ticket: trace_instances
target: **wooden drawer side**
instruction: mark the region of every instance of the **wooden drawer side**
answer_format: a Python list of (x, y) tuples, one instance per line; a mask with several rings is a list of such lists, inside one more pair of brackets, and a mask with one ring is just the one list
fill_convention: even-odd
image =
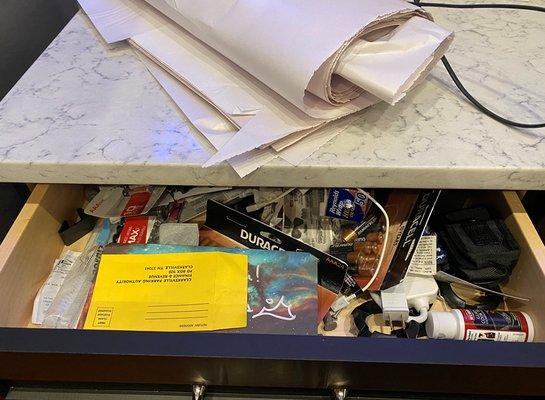
[(0, 305), (0, 326), (5, 327), (27, 326), (32, 310), (32, 306), (35, 295), (51, 270), (54, 261), (59, 255), (63, 248), (63, 242), (57, 233), (63, 220), (70, 220), (76, 208), (81, 206), (83, 199), (83, 192), (81, 186), (61, 185), (37, 185), (6, 237), (0, 245), (0, 291), (2, 298)]

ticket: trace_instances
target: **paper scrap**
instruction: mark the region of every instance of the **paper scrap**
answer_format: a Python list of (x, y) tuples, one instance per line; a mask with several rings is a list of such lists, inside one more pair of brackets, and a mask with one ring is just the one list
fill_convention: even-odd
[(247, 323), (248, 256), (240, 254), (231, 254), (220, 252), (196, 253), (121, 255), (106, 254), (102, 257), (84, 329), (158, 331), (202, 331), (246, 327)]
[(252, 195), (253, 193), (252, 189), (245, 189), (234, 189), (226, 191), (205, 194), (198, 196), (194, 196), (187, 199), (181, 212), (179, 218), (179, 222), (186, 222), (206, 212), (208, 199), (211, 199), (223, 203), (228, 203), (236, 199), (240, 199)]
[(75, 261), (81, 253), (79, 252), (68, 251), (64, 257), (55, 261), (54, 266), (50, 274), (38, 292), (35, 298), (32, 314), (32, 323), (40, 325), (43, 323), (46, 313), (56, 296), (64, 282), (68, 273), (71, 269)]
[(437, 243), (437, 239), (436, 235), (429, 235), (427, 236), (422, 236), (419, 241), (409, 266), (408, 273), (426, 276), (433, 276), (437, 271), (437, 260), (436, 255)]
[(195, 196), (217, 192), (224, 191), (232, 189), (231, 187), (212, 186), (214, 187), (188, 187), (177, 189), (173, 192), (169, 190), (165, 191), (161, 199), (156, 203), (156, 207), (168, 205), (170, 203), (176, 201), (180, 201), (187, 198)]

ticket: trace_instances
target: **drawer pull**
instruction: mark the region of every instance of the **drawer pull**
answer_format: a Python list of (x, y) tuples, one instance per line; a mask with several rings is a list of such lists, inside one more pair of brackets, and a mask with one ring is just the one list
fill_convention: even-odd
[(347, 389), (345, 388), (337, 388), (333, 389), (333, 392), (335, 400), (345, 400), (347, 397)]
[(204, 394), (206, 386), (202, 384), (194, 384), (192, 390), (193, 388), (193, 400), (201, 400), (204, 398)]

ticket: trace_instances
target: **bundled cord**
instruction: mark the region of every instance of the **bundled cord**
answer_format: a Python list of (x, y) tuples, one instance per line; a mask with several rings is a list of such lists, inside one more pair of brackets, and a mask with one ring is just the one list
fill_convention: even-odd
[[(495, 120), (506, 125), (521, 128), (545, 128), (545, 122), (541, 123), (522, 123), (513, 121), (505, 118), (497, 114), (486, 107), (476, 99), (469, 92), (461, 82), (447, 59), (445, 55), (442, 58), (442, 62), (451, 78), (462, 93), (474, 106), (486, 115)], [(541, 7), (532, 5), (506, 4), (461, 4), (439, 3), (422, 2), (418, 0), (416, 0), (409, 3), (422, 7), (458, 8), (461, 9), (512, 9), (536, 11), (541, 12), (545, 12), (545, 7)]]

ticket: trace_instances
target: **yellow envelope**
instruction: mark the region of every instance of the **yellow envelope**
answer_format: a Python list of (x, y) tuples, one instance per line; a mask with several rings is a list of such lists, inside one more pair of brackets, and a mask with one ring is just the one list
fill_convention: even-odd
[(201, 253), (155, 254), (108, 254), (102, 256), (88, 313), (83, 329), (161, 331), (199, 331), (247, 327), (247, 281), (248, 259), (246, 255), (217, 252)]

